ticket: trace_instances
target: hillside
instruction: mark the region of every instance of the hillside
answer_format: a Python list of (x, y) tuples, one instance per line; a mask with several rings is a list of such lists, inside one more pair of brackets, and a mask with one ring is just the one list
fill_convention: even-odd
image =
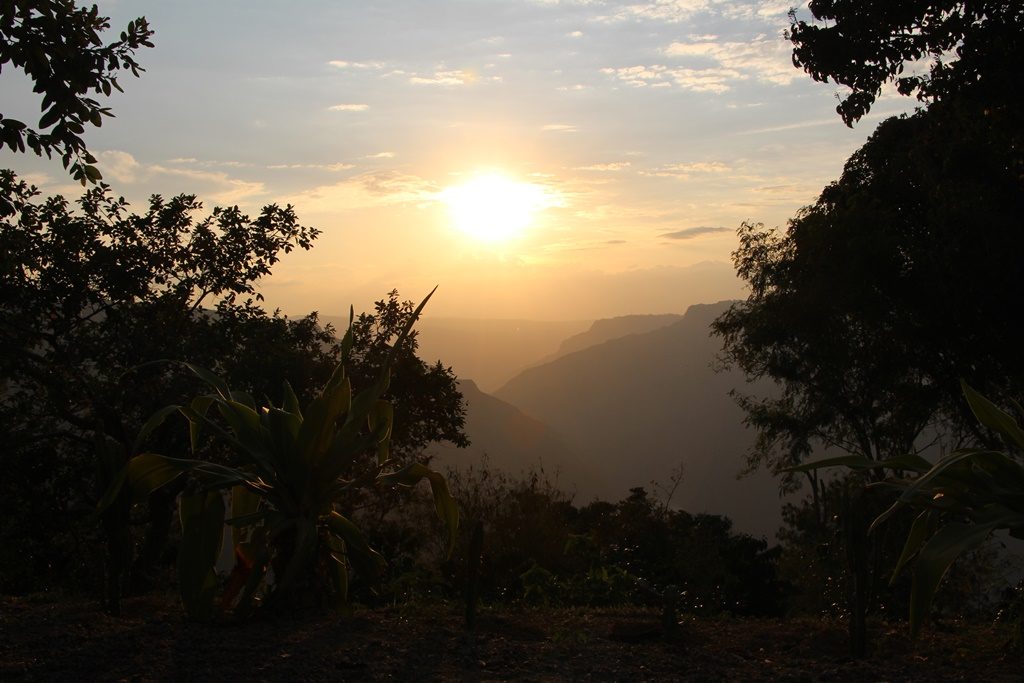
[(632, 334), (640, 334), (664, 327), (680, 320), (683, 315), (675, 314), (665, 314), (653, 315), (630, 315), (598, 320), (593, 323), (589, 329), (566, 339), (562, 342), (555, 354), (547, 358), (543, 362), (549, 362), (558, 358), (610, 340), (623, 337)]
[[(567, 338), (587, 330), (591, 320), (557, 321), (498, 319), (470, 319), (434, 317), (428, 313), (416, 324), (419, 343), (419, 357), (431, 364), (439, 360), (446, 366), (451, 367), (459, 378), (474, 380), (484, 391), (494, 391), (521, 370), (536, 364), (555, 353), (560, 343)], [(320, 317), (343, 333), (348, 324), (348, 317), (326, 315)]]
[(771, 537), (781, 521), (775, 482), (764, 472), (739, 480), (735, 479), (755, 435), (742, 426), (743, 414), (728, 394), (731, 389), (743, 386), (743, 377), (733, 372), (716, 373), (709, 367), (720, 346), (718, 340), (709, 336), (708, 324), (728, 307), (728, 301), (710, 305), (693, 305), (678, 322), (643, 334), (635, 334), (601, 343), (524, 371), (496, 392), (496, 396), (550, 425), (576, 452), (584, 453), (608, 484), (594, 493), (613, 501), (625, 495), (631, 487), (666, 481), (673, 469), (682, 463), (686, 475), (672, 503), (689, 511), (730, 515), (740, 530)]
[[(469, 448), (460, 449), (448, 444), (432, 444), (427, 452), (434, 456), (434, 466), (462, 468), (479, 465), (486, 456), (489, 467), (515, 476), (541, 466), (552, 479), (559, 477), (559, 483), (566, 492), (599, 490), (607, 484), (601, 480), (597, 469), (587, 464), (547, 425), (525, 414), (516, 407), (483, 392), (471, 380), (460, 380), (459, 385), (467, 406), (465, 430), (471, 441)], [(559, 472), (572, 473), (571, 481), (564, 475)]]

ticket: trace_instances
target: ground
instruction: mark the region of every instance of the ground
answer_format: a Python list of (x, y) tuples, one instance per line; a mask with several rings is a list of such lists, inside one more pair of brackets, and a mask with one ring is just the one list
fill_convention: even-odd
[(181, 609), (170, 596), (126, 599), (122, 617), (105, 616), (92, 601), (38, 597), (0, 598), (0, 680), (107, 680), (118, 681), (251, 680), (361, 681), (374, 680), (562, 681), (566, 680), (691, 681), (1020, 681), (1024, 660), (1007, 650), (1008, 629), (990, 625), (952, 625), (928, 631), (915, 647), (908, 641), (905, 626), (874, 624), (871, 629), (872, 653), (861, 662), (848, 658), (844, 624), (805, 619), (683, 618), (678, 630), (665, 634), (657, 612), (639, 609), (488, 608), (481, 611), (475, 631), (467, 633), (459, 606), (442, 604), (357, 610), (349, 617), (319, 614), (239, 624), (197, 625), (185, 621)]

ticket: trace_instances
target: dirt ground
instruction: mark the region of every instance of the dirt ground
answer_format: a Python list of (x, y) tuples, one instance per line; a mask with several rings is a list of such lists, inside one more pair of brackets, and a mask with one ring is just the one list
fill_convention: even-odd
[(675, 632), (663, 633), (658, 613), (639, 609), (484, 609), (473, 634), (466, 631), (458, 605), (358, 609), (351, 618), (320, 614), (240, 624), (199, 625), (186, 622), (173, 597), (148, 597), (125, 600), (123, 617), (109, 617), (88, 601), (39, 598), (3, 598), (0, 602), (0, 680), (74, 681), (345, 680), (574, 681), (1022, 681), (1024, 660), (1007, 651), (1008, 630), (983, 624), (931, 630), (913, 647), (903, 626), (873, 625), (870, 634), (872, 650), (867, 660), (855, 661), (848, 658), (845, 625), (811, 620), (776, 620), (739, 618), (685, 619)]

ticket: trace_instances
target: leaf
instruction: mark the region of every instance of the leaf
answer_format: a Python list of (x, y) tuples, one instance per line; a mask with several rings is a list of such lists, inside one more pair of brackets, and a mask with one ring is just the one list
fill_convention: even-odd
[(251, 569), (248, 575), (247, 580), (235, 609), (237, 616), (247, 616), (251, 613), (255, 596), (266, 575), (270, 559), (270, 550), (266, 540), (266, 533), (260, 533), (255, 536), (252, 542), (236, 546), (236, 552), (244, 555), (245, 559), (251, 563)]
[(350, 519), (333, 510), (327, 518), (327, 522), (329, 530), (345, 543), (345, 555), (359, 574), (369, 582), (375, 581), (383, 571), (386, 565), (382, 556), (371, 548), (362, 532)]
[(225, 400), (230, 400), (231, 391), (225, 381), (212, 372), (200, 366), (187, 362), (181, 362), (181, 364), (188, 368), (192, 372), (200, 379), (215, 389), (220, 397)]
[(963, 462), (990, 451), (972, 450), (960, 450), (952, 453), (942, 458), (926, 472), (910, 483), (898, 500), (909, 504), (917, 497), (925, 496), (929, 498), (933, 497), (929, 491), (932, 486), (947, 482), (953, 484), (957, 483), (955, 467)]
[(890, 584), (893, 585), (906, 565), (920, 549), (928, 538), (934, 532), (937, 519), (933, 510), (925, 509), (917, 516), (912, 524), (900, 556), (894, 568)]
[(256, 411), (244, 404), (233, 400), (225, 401), (217, 400), (216, 404), (221, 415), (229, 425), (235, 437), (242, 448), (242, 454), (248, 456), (250, 460), (264, 467), (267, 474), (272, 474), (274, 470), (270, 446), (264, 434), (260, 419)]
[(284, 395), (283, 410), (293, 414), (300, 419), (302, 419), (302, 415), (299, 401), (290, 383), (286, 379), (283, 384)]
[(425, 477), (429, 480), (432, 490), (436, 513), (444, 526), (447, 539), (447, 553), (450, 558), (455, 545), (459, 519), (458, 507), (451, 495), (443, 475), (419, 463), (413, 463), (398, 471), (381, 475), (377, 478), (378, 482), (403, 486), (413, 486)]
[(954, 523), (943, 526), (924, 546), (919, 553), (915, 569), (910, 604), (910, 619), (911, 637), (915, 639), (929, 612), (932, 600), (939, 584), (953, 562), (962, 554), (979, 547), (996, 527), (992, 525), (977, 525)]
[[(186, 416), (190, 423), (190, 446), (194, 453), (198, 448), (198, 444), (207, 411), (215, 399), (215, 397), (208, 395), (205, 395), (194, 398), (189, 405), (189, 412), (181, 409), (182, 414)], [(190, 417), (192, 415), (196, 417)]]
[(272, 407), (264, 409), (264, 417), (271, 441), (273, 443), (277, 459), (285, 457), (295, 457), (296, 442), (301, 430), (302, 422), (300, 417), (291, 412)]
[[(348, 567), (345, 561), (344, 544), (333, 535), (329, 534), (329, 538), (332, 542), (332, 551), (330, 555), (330, 566), (328, 570), (336, 597), (335, 609), (340, 612), (349, 611), (348, 604)], [(340, 550), (334, 548), (335, 544), (341, 546)]]
[(931, 468), (932, 464), (922, 457), (915, 454), (908, 454), (882, 460), (874, 460), (858, 455), (839, 456), (811, 462), (783, 469), (782, 472), (809, 472), (820, 468), (842, 466), (853, 470), (888, 469), (906, 471), (924, 472)]
[(275, 593), (280, 596), (287, 596), (294, 585), (307, 573), (312, 570), (313, 562), (316, 556), (318, 536), (316, 525), (312, 520), (292, 517), (288, 526), (294, 530), (294, 537), (291, 549), (291, 555), (275, 587)]
[(352, 407), (350, 380), (346, 377), (332, 387), (325, 387), (324, 392), (307, 405), (299, 434), (296, 440), (296, 449), (306, 463), (313, 467), (320, 460), (330, 444), (336, 428), (336, 422), (341, 415), (349, 412)]
[(225, 521), (232, 526), (232, 539), (234, 548), (238, 546), (243, 542), (243, 530), (239, 521), (258, 516), (261, 500), (261, 496), (241, 485), (232, 487), (230, 500), (231, 504), (231, 519)]
[(153, 413), (140, 430), (133, 444), (133, 453), (137, 453), (145, 441), (154, 430), (163, 424), (167, 417), (179, 410), (179, 406), (175, 405), (169, 405)]
[(178, 554), (178, 577), (183, 605), (190, 619), (197, 621), (210, 621), (214, 614), (214, 600), (217, 584), (214, 568), (221, 549), (224, 515), (224, 502), (219, 491), (183, 494), (179, 506), (179, 512), (182, 528), (182, 537)]
[(879, 466), (877, 461), (871, 460), (862, 456), (854, 455), (847, 455), (815, 461), (783, 469), (784, 472), (809, 472), (820, 468), (842, 466), (854, 469), (866, 469)]
[(248, 393), (243, 391), (231, 390), (230, 393), (230, 397), (232, 401), (239, 403), (254, 411), (255, 412), (257, 408), (254, 398)]
[(114, 502), (120, 496), (127, 478), (128, 468), (126, 464), (117, 473), (111, 481), (96, 507), (95, 514), (100, 515), (104, 513)]
[(377, 460), (379, 466), (383, 466), (389, 455), (389, 442), (394, 420), (394, 409), (390, 402), (378, 399), (375, 403), (368, 416), (369, 427), (377, 442)]
[(1007, 438), (1019, 448), (1024, 448), (1024, 432), (1013, 417), (1008, 414), (972, 388), (961, 379), (961, 388), (968, 403), (979, 422)]
[(176, 460), (152, 453), (143, 453), (131, 459), (127, 466), (127, 479), (134, 501), (139, 502), (146, 500), (151, 493), (174, 480), (184, 472), (191, 469), (190, 462)]
[(335, 434), (327, 451), (315, 469), (313, 478), (314, 484), (317, 488), (316, 497), (321, 498), (331, 495), (327, 493), (333, 488), (338, 477), (342, 475), (352, 463), (358, 454), (366, 451), (375, 445), (376, 441), (373, 434), (361, 434), (347, 426)]
[(40, 117), (38, 124), (40, 131), (50, 127), (59, 121), (63, 114), (62, 110), (56, 105), (54, 105)]
[(354, 308), (350, 306), (349, 324), (345, 334), (342, 339), (340, 352), (341, 360), (341, 364), (345, 364), (353, 347), (354, 343), (353, 325), (354, 319)]

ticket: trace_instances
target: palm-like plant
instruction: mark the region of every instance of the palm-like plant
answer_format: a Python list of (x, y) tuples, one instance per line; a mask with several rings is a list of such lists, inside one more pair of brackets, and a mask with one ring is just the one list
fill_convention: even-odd
[[(341, 361), (319, 395), (302, 408), (292, 388), (285, 384), (283, 404), (258, 407), (251, 395), (232, 390), (215, 374), (191, 364), (184, 365), (212, 389), (184, 406), (170, 406), (154, 415), (143, 429), (143, 436), (176, 411), (188, 418), (194, 451), (203, 433), (209, 432), (233, 448), (241, 464), (235, 466), (147, 453), (132, 458), (103, 502), (113, 502), (121, 485), (128, 485), (134, 496), (144, 496), (187, 471), (194, 481), (179, 503), (183, 537), (178, 566), (183, 603), (190, 617), (203, 621), (214, 616), (217, 584), (214, 568), (221, 547), (227, 501), (236, 561), (235, 569), (222, 594), (221, 605), (242, 614), (250, 612), (261, 594), (266, 605), (287, 605), (326, 593), (336, 607), (346, 605), (349, 567), (370, 581), (382, 571), (384, 561), (341, 507), (347, 495), (361, 487), (377, 485), (413, 486), (424, 478), (431, 484), (436, 511), (445, 527), (450, 553), (458, 524), (458, 509), (441, 474), (417, 463), (395, 470), (388, 454), (393, 415), (391, 405), (381, 397), (388, 387), (391, 357), (373, 385), (355, 394), (344, 369), (352, 344), (351, 325), (341, 344)], [(399, 347), (431, 295), (426, 296), (392, 347)], [(372, 451), (377, 455), (368, 465), (364, 456)], [(220, 419), (210, 416), (213, 407)]]
[[(996, 530), (1006, 530), (1014, 538), (1024, 538), (1024, 465), (1010, 452), (983, 448), (960, 449), (932, 463), (915, 454), (876, 461), (857, 456), (838, 457), (805, 464), (792, 471), (801, 471), (830, 466), (845, 466), (854, 470), (888, 469), (902, 474), (871, 485), (893, 490), (898, 497), (893, 505), (874, 520), (869, 533), (906, 505), (919, 510), (909, 532), (893, 574), (894, 582), (905, 568), (913, 564), (910, 615), (911, 634), (916, 637), (927, 616), (939, 584), (957, 557), (981, 547)], [(1014, 448), (1024, 450), (1024, 430), (1012, 416), (962, 382), (964, 396), (978, 421), (1002, 437)]]

